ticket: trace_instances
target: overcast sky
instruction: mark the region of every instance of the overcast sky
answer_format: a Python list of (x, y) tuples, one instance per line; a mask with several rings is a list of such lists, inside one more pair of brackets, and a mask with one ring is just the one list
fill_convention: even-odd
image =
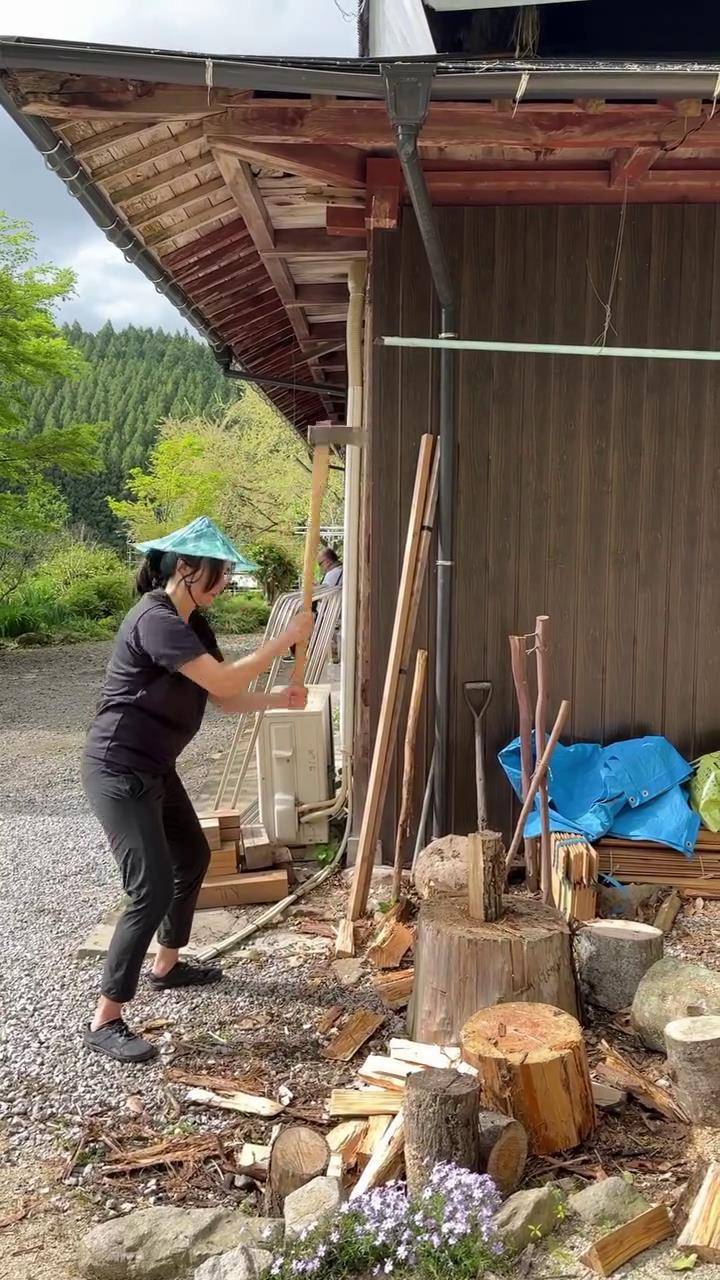
[[(356, 53), (356, 25), (352, 14), (359, 0), (237, 0), (102, 0), (16, 0), (12, 6), (0, 0), (0, 30), (2, 34), (135, 45), (223, 54), (350, 56)], [(0, 108), (0, 155), (4, 177), (0, 204), (10, 216), (29, 220), (38, 236), (38, 256), (43, 260), (71, 266), (77, 275), (77, 295), (61, 310), (62, 320), (78, 319), (85, 327), (95, 329), (109, 318), (117, 328), (131, 322), (177, 329), (185, 326), (176, 312), (106, 239), (55, 176), (49, 173), (37, 151)], [(7, 20), (12, 7), (13, 24)]]

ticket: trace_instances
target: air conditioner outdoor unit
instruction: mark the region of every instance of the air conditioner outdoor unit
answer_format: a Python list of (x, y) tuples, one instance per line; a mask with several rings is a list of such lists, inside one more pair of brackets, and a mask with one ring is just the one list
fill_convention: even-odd
[(264, 713), (256, 746), (260, 818), (270, 840), (292, 846), (327, 842), (329, 834), (329, 824), (327, 818), (300, 824), (298, 817), (298, 805), (327, 802), (334, 795), (334, 767), (330, 685), (317, 685), (308, 687), (307, 707), (302, 710), (273, 709)]

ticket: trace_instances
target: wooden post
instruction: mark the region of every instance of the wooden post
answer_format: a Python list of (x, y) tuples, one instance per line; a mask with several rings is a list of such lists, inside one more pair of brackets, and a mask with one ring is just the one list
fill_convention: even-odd
[(476, 920), (492, 922), (500, 919), (503, 911), (502, 899), (505, 877), (505, 851), (500, 833), (485, 831), (467, 836), (468, 882), (468, 899), (470, 916)]
[(586, 1139), (595, 1127), (595, 1114), (587, 1056), (581, 1028), (577, 1020), (557, 1008), (544, 1004), (509, 1003), (482, 1010), (468, 1020), (461, 1032), (460, 1042), (464, 1059), (478, 1069), (485, 1104), (518, 1119), (527, 1132), (533, 1154), (548, 1154), (574, 1148)]
[[(532, 712), (528, 682), (526, 645), (525, 636), (510, 636), (511, 665), (519, 712), (519, 729), (521, 760), (521, 778), (522, 800), (526, 798), (533, 770), (532, 727)], [(540, 886), (538, 862), (538, 844), (535, 838), (525, 838), (524, 843), (527, 886), (531, 892), (537, 892)]]
[(542, 781), (546, 774), (554, 749), (561, 734), (570, 709), (570, 701), (564, 700), (561, 704), (552, 731), (541, 760), (536, 767), (527, 796), (523, 804), (514, 835), (506, 859), (506, 870), (509, 871), (513, 859), (519, 847), (525, 823), (534, 803), (535, 797)]
[[(549, 698), (548, 683), (548, 632), (549, 618), (545, 615), (536, 617), (535, 632), (535, 642), (537, 681), (537, 696), (535, 724), (536, 761), (541, 760), (546, 744), (546, 727)], [(540, 864), (543, 899), (546, 903), (552, 903), (552, 873), (547, 781), (544, 774), (539, 786), (541, 822), (541, 851)]]
[(418, 725), (427, 672), (428, 655), (426, 650), (420, 649), (417, 653), (405, 735), (401, 806), (397, 829), (395, 846), (392, 902), (398, 902), (401, 893), (404, 849), (409, 833), (412, 810), (412, 797), (415, 767), (415, 750)]
[(480, 1158), (478, 1120), (480, 1100), (480, 1087), (476, 1078), (450, 1069), (430, 1069), (416, 1073), (407, 1079), (405, 1094), (405, 1159), (408, 1193), (413, 1198), (422, 1192), (434, 1165), (443, 1162), (451, 1162), (472, 1171), (478, 1171)]
[(421, 440), (392, 636), (381, 705), (359, 838), (355, 871), (348, 904), (348, 918), (355, 921), (365, 912), (383, 806), (385, 799), (399, 711), (399, 695), (403, 682), (402, 670), (409, 657), (408, 653), (415, 627), (427, 561), (437, 496), (437, 467), (439, 456), (434, 436), (426, 433)]
[[(327, 482), (329, 467), (329, 446), (320, 444), (314, 448), (311, 487), (310, 513), (305, 542), (302, 585), (304, 611), (309, 612), (312, 607), (312, 600), (315, 572), (315, 563), (319, 546), (321, 510)], [(291, 683), (300, 685), (304, 683), (308, 641), (303, 641), (297, 644)]]

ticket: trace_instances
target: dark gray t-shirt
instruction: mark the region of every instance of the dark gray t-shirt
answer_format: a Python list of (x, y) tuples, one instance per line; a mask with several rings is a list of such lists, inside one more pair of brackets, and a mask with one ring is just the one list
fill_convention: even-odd
[(178, 668), (198, 657), (208, 654), (223, 661), (213, 630), (204, 616), (196, 610), (187, 623), (180, 617), (166, 592), (161, 589), (148, 592), (127, 614), (120, 627), (108, 667), (96, 714), (87, 739), (86, 756), (119, 771), (127, 769), (151, 773), (164, 773), (175, 765), (177, 758), (200, 728), (207, 701), (207, 692), (178, 672)]

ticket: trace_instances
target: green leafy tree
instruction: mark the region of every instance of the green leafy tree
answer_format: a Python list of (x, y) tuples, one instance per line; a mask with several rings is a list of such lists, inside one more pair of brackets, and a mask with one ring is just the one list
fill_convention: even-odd
[(0, 595), (6, 595), (16, 588), (37, 553), (39, 543), (60, 528), (67, 517), (67, 505), (48, 477), (55, 473), (89, 473), (96, 464), (96, 431), (90, 425), (68, 424), (61, 428), (47, 422), (42, 430), (29, 436), (27, 426), (31, 391), (56, 379), (78, 377), (83, 359), (57, 327), (52, 308), (73, 291), (72, 272), (34, 264), (34, 239), (26, 223), (11, 220), (0, 212)]
[(298, 563), (295, 557), (290, 554), (286, 547), (271, 540), (265, 539), (251, 545), (249, 549), (250, 557), (257, 567), (257, 577), (266, 599), (271, 605), (279, 595), (296, 587), (298, 579)]

